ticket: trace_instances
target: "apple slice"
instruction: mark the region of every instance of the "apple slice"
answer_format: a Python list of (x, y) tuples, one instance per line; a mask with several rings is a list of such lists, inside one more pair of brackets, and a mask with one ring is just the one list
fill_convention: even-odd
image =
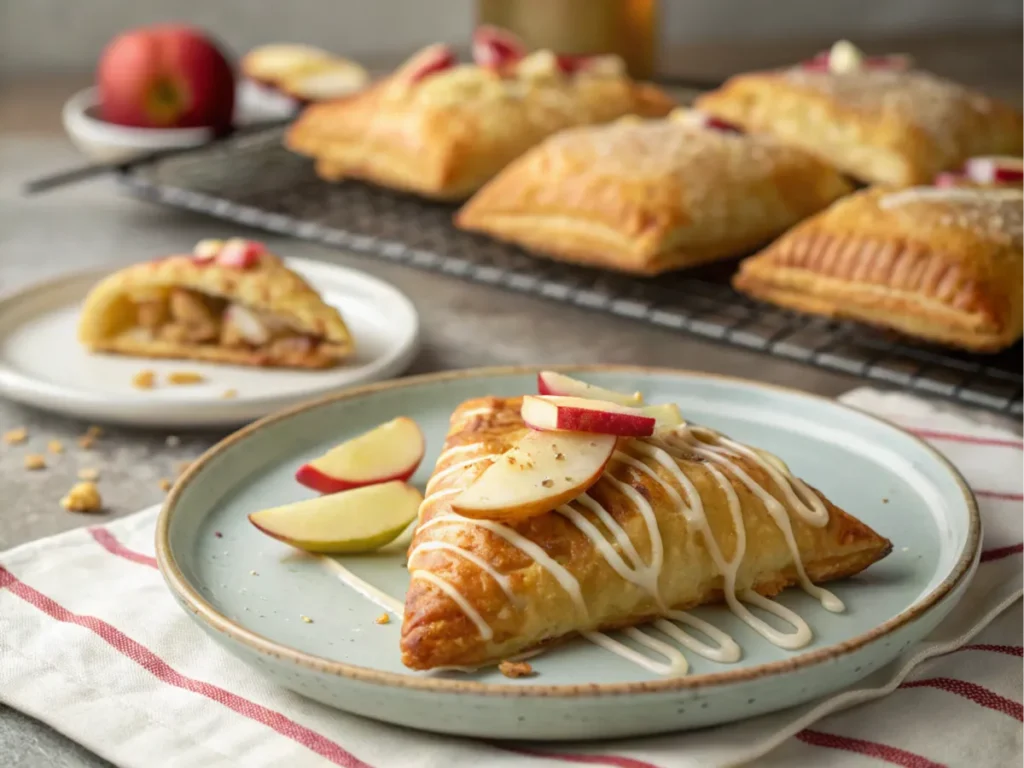
[(506, 30), (491, 25), (482, 25), (475, 30), (472, 43), (472, 56), (475, 63), (480, 66), (496, 70), (500, 70), (515, 64), (526, 55), (526, 48), (523, 42), (514, 34)]
[(693, 108), (677, 108), (671, 113), (670, 118), (673, 122), (693, 127), (715, 130), (726, 133), (742, 133), (743, 131), (739, 126), (722, 119)]
[(433, 44), (417, 52), (398, 69), (393, 76), (395, 80), (412, 84), (420, 81), (434, 74), (454, 67), (458, 59), (452, 48), (445, 44)]
[(626, 406), (638, 406), (643, 404), (643, 398), (641, 392), (635, 392), (630, 395), (594, 386), (553, 371), (543, 371), (538, 374), (537, 381), (538, 394), (543, 395), (550, 395), (583, 398), (599, 400)]
[(193, 258), (195, 261), (204, 262), (214, 259), (220, 252), (224, 245), (224, 241), (217, 239), (203, 239), (197, 243), (193, 250)]
[(337, 446), (318, 458), (300, 467), (294, 476), (300, 484), (322, 493), (334, 493), (353, 488), (396, 480), (405, 481), (417, 470), (425, 451), (425, 438), (414, 421), (405, 417), (399, 417)]
[(319, 553), (356, 553), (376, 550), (397, 538), (416, 516), (423, 498), (419, 491), (401, 481), (394, 481), (306, 500), (249, 514), (249, 521), (265, 534), (305, 551)]
[(980, 184), (991, 184), (1013, 182), (1019, 182), (1024, 180), (1024, 159), (1007, 156), (987, 156), (985, 157), (972, 157), (965, 162), (962, 173), (969, 179)]
[(215, 257), (217, 264), (238, 269), (248, 269), (258, 264), (260, 255), (266, 252), (265, 246), (259, 242), (237, 238), (233, 238), (226, 241)]
[(613, 436), (555, 432), (528, 432), (516, 445), (504, 454), (451, 502), (452, 509), (463, 516), (481, 519), (506, 520), (519, 520), (543, 514), (579, 496), (598, 480), (615, 449), (617, 439)]
[(657, 418), (645, 414), (642, 410), (604, 401), (572, 397), (548, 396), (525, 396), (521, 409), (521, 415), (526, 425), (536, 430), (578, 432), (635, 437), (646, 437), (653, 434)]
[(681, 425), (685, 422), (677, 405), (673, 403), (646, 406), (640, 410), (644, 415), (652, 417), (656, 419), (655, 430), (668, 429), (672, 429)]

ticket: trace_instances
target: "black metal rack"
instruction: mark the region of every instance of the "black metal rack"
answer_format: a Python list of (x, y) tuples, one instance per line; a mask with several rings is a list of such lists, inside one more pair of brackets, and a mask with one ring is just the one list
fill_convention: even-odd
[(919, 344), (855, 324), (808, 317), (750, 300), (728, 287), (734, 261), (646, 280), (537, 258), (520, 249), (455, 229), (450, 222), (454, 208), (354, 182), (330, 184), (317, 179), (309, 161), (282, 149), (280, 129), (237, 137), (200, 149), (131, 166), (120, 177), (131, 193), (154, 201), (392, 261), (666, 327), (675, 330), (1012, 415), (1021, 416), (1024, 385), (1021, 344), (998, 355), (975, 355)]

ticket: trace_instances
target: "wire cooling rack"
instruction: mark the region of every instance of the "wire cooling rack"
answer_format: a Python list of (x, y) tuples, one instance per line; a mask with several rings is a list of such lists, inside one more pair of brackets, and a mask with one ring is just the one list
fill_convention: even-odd
[(973, 355), (912, 343), (898, 337), (855, 324), (808, 317), (754, 301), (734, 292), (727, 283), (735, 261), (653, 278), (636, 278), (535, 258), (523, 250), (455, 229), (450, 222), (454, 208), (358, 183), (328, 184), (315, 177), (310, 162), (281, 148), (281, 130), (271, 130), (131, 167), (120, 178), (133, 194), (165, 204), (472, 281), (539, 296), (814, 365), (1012, 415), (1021, 415), (1024, 385), (1021, 344), (998, 355)]

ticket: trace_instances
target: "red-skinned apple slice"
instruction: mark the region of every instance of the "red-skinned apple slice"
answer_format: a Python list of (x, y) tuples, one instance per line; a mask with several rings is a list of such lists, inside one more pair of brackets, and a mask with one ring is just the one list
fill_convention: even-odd
[(260, 255), (266, 251), (265, 246), (260, 242), (241, 239), (229, 239), (215, 256), (217, 264), (228, 267), (239, 269), (248, 269), (258, 264)]
[(265, 534), (305, 551), (319, 553), (353, 553), (373, 551), (394, 540), (415, 519), (423, 499), (419, 491), (399, 480), (314, 498), (249, 514), (249, 521)]
[(425, 441), (422, 433), (414, 421), (405, 417), (399, 417), (337, 446), (318, 458), (302, 466), (294, 476), (300, 484), (322, 493), (334, 493), (348, 489), (396, 480), (405, 481), (417, 470), (425, 451)]
[(641, 409), (644, 415), (652, 417), (656, 419), (655, 430), (667, 429), (672, 429), (686, 422), (677, 405), (672, 403), (647, 406)]
[(403, 81), (410, 84), (418, 82), (434, 74), (454, 67), (458, 61), (455, 52), (446, 44), (434, 44), (427, 47), (415, 54), (400, 67), (393, 76), (397, 80)]
[(516, 445), (504, 454), (451, 502), (452, 509), (460, 515), (481, 519), (515, 521), (543, 514), (579, 496), (598, 480), (615, 449), (615, 436), (556, 432), (528, 432)]
[(473, 60), (477, 65), (491, 69), (500, 70), (515, 64), (526, 55), (526, 47), (520, 39), (509, 31), (489, 25), (482, 25), (475, 30), (472, 43), (472, 52)]
[(552, 396), (525, 396), (521, 408), (521, 415), (526, 425), (536, 430), (578, 432), (633, 437), (646, 437), (653, 434), (657, 419), (647, 415), (640, 409), (619, 405), (615, 403), (584, 398)]
[(583, 398), (599, 400), (626, 406), (638, 406), (643, 404), (643, 398), (640, 392), (629, 394), (621, 393), (595, 386), (559, 373), (551, 371), (543, 371), (538, 373), (537, 382), (538, 394), (543, 395), (550, 395)]
[(964, 164), (963, 173), (969, 179), (980, 184), (989, 184), (1015, 182), (1024, 181), (1024, 161), (1020, 158), (1005, 156), (970, 157)]

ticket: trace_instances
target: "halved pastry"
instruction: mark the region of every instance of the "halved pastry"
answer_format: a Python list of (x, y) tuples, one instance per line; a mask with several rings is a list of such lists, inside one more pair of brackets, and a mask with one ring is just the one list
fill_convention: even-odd
[(513, 163), (472, 198), (457, 215), (456, 224), (557, 259), (650, 275), (749, 252), (853, 189), (830, 165), (768, 136), (742, 134), (721, 121), (707, 119), (701, 112), (679, 109), (666, 120), (648, 121), (625, 118), (610, 125), (576, 128), (551, 137)]
[(751, 131), (766, 132), (824, 158), (843, 171), (863, 181), (902, 186), (931, 182), (938, 172), (958, 168), (967, 158), (977, 155), (1021, 155), (1023, 126), (1021, 112), (999, 101), (923, 71), (909, 69), (910, 62), (904, 57), (865, 57), (847, 43), (838, 43), (831, 52), (788, 69), (739, 75), (696, 101), (696, 107)]
[(1024, 312), (1024, 257), (1022, 251), (1022, 208), (1024, 195), (1020, 189), (963, 187), (916, 187), (900, 190), (872, 188), (840, 201), (824, 212), (793, 229), (763, 251), (743, 262), (733, 282), (737, 289), (761, 299), (806, 312), (856, 320), (897, 330), (910, 336), (975, 351), (998, 351), (1021, 338)]
[(317, 292), (260, 244), (246, 240), (201, 241), (192, 254), (174, 255), (130, 266), (103, 279), (86, 297), (79, 323), (79, 339), (90, 351), (117, 353), (156, 358), (173, 358), (258, 366), (325, 368), (336, 364), (352, 355), (355, 346), (338, 311), (323, 302)]
[[(834, 595), (812, 584), (859, 573), (891, 551), (891, 543), (795, 478), (779, 459), (739, 444), (715, 432), (686, 424), (648, 439), (622, 438), (596, 483), (572, 501), (522, 520), (459, 517), (452, 509), (462, 491), (500, 460), (532, 477), (543, 467), (552, 467), (552, 494), (562, 484), (554, 469), (578, 462), (562, 450), (539, 452), (524, 464), (524, 452), (503, 454), (526, 436), (567, 434), (529, 432), (520, 416), (521, 398), (483, 398), (465, 402), (453, 413), (448, 437), (430, 483), (407, 559), (411, 582), (406, 599), (401, 645), (403, 663), (414, 669), (479, 665), (500, 660), (578, 632), (608, 648), (611, 638), (593, 633), (667, 617), (687, 624), (685, 609), (723, 600), (752, 628), (783, 647), (798, 648), (810, 641), (810, 628), (796, 613), (766, 598), (798, 583), (834, 612), (844, 608)], [(771, 626), (745, 608), (749, 603), (777, 614), (797, 629), (790, 633)]]
[(352, 177), (438, 199), (464, 199), (518, 155), (550, 134), (571, 126), (603, 122), (628, 114), (664, 115), (674, 106), (670, 98), (654, 87), (634, 82), (624, 74), (622, 62), (614, 56), (572, 60), (543, 51), (525, 55), (516, 40), (478, 34), (473, 47), (477, 64), (459, 65), (452, 50), (441, 44), (420, 51), (388, 78), (351, 99), (310, 107), (288, 131), (285, 144), (292, 150), (315, 158), (318, 172), (329, 181)]

